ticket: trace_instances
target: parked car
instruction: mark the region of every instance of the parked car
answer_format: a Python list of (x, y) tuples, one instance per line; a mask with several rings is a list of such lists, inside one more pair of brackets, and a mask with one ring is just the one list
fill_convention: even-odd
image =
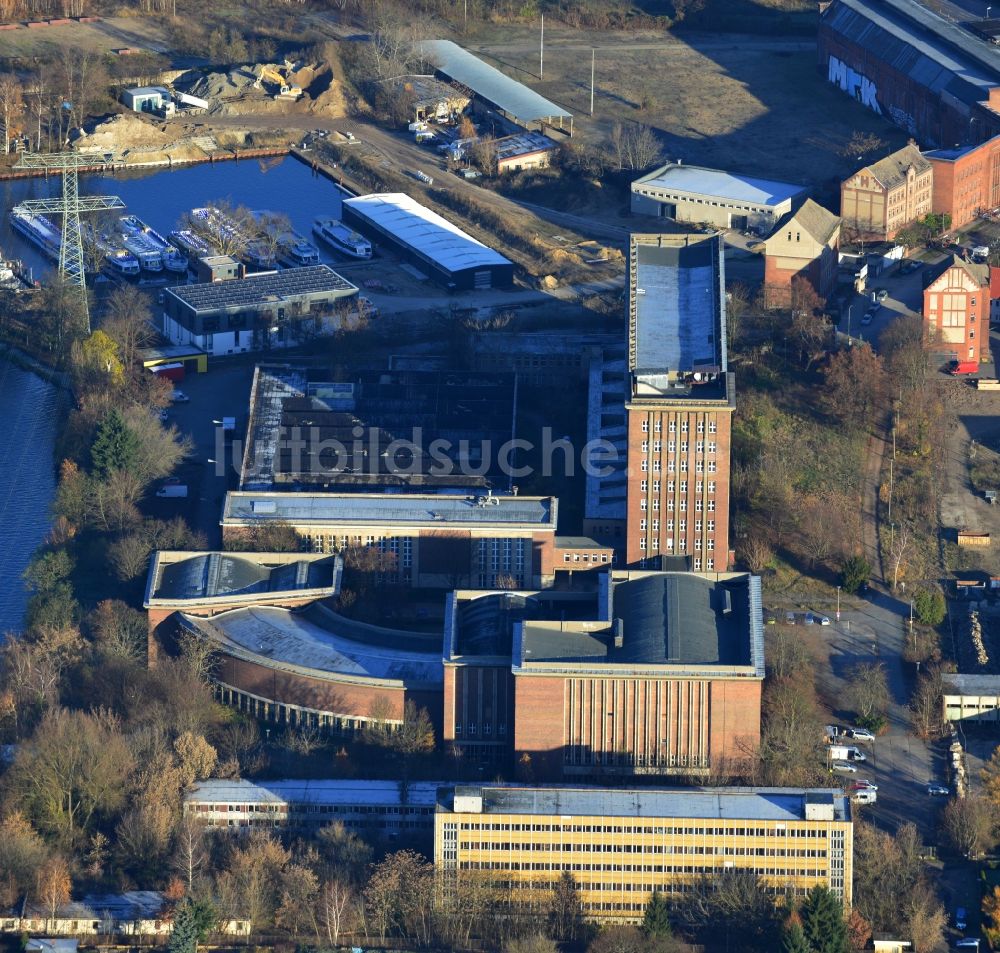
[(967, 926), (967, 917), (965, 907), (957, 907), (955, 913), (955, 925), (956, 929), (964, 931)]
[(831, 766), (833, 771), (843, 773), (857, 773), (858, 769), (856, 765), (846, 761), (833, 761)]
[(830, 618), (826, 616), (817, 616), (816, 620), (820, 626), (830, 626), (831, 622)]
[(876, 310), (867, 310), (861, 319), (861, 323), (863, 326), (867, 326), (871, 324), (873, 320)]
[(190, 398), (181, 390), (174, 389), (170, 398), (173, 403), (186, 403), (190, 401)]
[(955, 949), (960, 949), (979, 950), (981, 941), (980, 938), (968, 937), (957, 941), (955, 944)]
[(878, 791), (878, 786), (869, 780), (865, 779), (860, 779), (850, 782), (850, 790), (861, 790), (865, 789), (874, 791)]
[(899, 270), (900, 274), (909, 274), (918, 271), (924, 267), (924, 263), (917, 260), (906, 260), (901, 263)]
[(867, 788), (863, 788), (851, 792), (850, 796), (852, 801), (859, 804), (873, 804), (877, 802), (877, 791)]
[(875, 736), (870, 730), (863, 728), (850, 728), (847, 733), (848, 737), (852, 738), (859, 741), (872, 742), (875, 740)]
[(930, 796), (944, 796), (946, 797), (950, 795), (950, 791), (948, 787), (937, 783), (931, 783), (927, 785), (927, 794)]
[(804, 624), (810, 625), (814, 624), (815, 620), (814, 615), (810, 612), (806, 612), (804, 619)]
[(787, 611), (785, 614), (785, 620), (786, 624), (793, 625), (796, 623), (795, 613), (791, 611)]
[(888, 290), (883, 288), (879, 288), (874, 295), (874, 301), (882, 302), (888, 299), (889, 295)]
[(764, 623), (769, 625), (777, 623), (777, 617), (776, 613), (770, 610), (765, 610), (764, 615)]

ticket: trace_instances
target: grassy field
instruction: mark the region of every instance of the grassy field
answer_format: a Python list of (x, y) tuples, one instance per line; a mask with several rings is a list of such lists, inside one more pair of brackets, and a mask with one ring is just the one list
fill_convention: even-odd
[[(543, 81), (539, 81), (538, 27), (485, 28), (468, 39), (469, 46), (514, 77), (575, 114), (575, 135), (596, 144), (604, 141), (614, 121), (646, 123), (658, 133), (667, 157), (813, 185), (827, 185), (854, 170), (857, 161), (838, 154), (854, 131), (877, 132), (893, 148), (905, 143), (904, 134), (829, 85), (817, 70), (815, 44), (809, 36), (771, 37), (716, 34), (600, 34), (557, 26), (547, 28)], [(594, 117), (589, 117), (591, 48), (596, 48)]]

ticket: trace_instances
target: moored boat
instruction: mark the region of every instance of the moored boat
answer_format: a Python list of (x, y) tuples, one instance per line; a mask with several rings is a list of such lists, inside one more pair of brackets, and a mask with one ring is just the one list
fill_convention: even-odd
[(372, 258), (372, 247), (370, 242), (361, 235), (338, 220), (333, 218), (317, 218), (313, 225), (313, 232), (340, 253), (356, 259), (366, 260)]

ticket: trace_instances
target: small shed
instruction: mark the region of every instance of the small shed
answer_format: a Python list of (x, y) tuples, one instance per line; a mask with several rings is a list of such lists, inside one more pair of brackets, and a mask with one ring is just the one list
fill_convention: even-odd
[(138, 87), (124, 90), (122, 94), (122, 101), (124, 105), (136, 112), (156, 113), (162, 111), (168, 104), (172, 102), (170, 93), (165, 87)]

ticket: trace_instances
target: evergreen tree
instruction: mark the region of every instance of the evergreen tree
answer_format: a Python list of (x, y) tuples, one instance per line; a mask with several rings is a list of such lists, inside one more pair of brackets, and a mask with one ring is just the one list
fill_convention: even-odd
[(168, 946), (168, 953), (196, 953), (198, 944), (204, 941), (210, 932), (215, 928), (217, 917), (214, 909), (208, 901), (192, 899), (188, 896), (175, 909), (173, 929)]
[(129, 470), (135, 462), (139, 451), (139, 442), (137, 436), (127, 425), (118, 409), (112, 409), (104, 417), (99, 425), (91, 451), (92, 464), (102, 477), (106, 477), (115, 470)]
[(643, 925), (643, 930), (649, 937), (658, 938), (668, 937), (672, 935), (668, 906), (660, 890), (653, 890), (644, 912)]
[(797, 918), (793, 918), (785, 927), (783, 931), (782, 949), (782, 953), (813, 953), (812, 949), (805, 937), (801, 923)]
[(817, 886), (810, 891), (801, 910), (804, 934), (810, 948), (817, 953), (849, 953), (849, 948), (846, 923), (841, 902), (826, 886)]

